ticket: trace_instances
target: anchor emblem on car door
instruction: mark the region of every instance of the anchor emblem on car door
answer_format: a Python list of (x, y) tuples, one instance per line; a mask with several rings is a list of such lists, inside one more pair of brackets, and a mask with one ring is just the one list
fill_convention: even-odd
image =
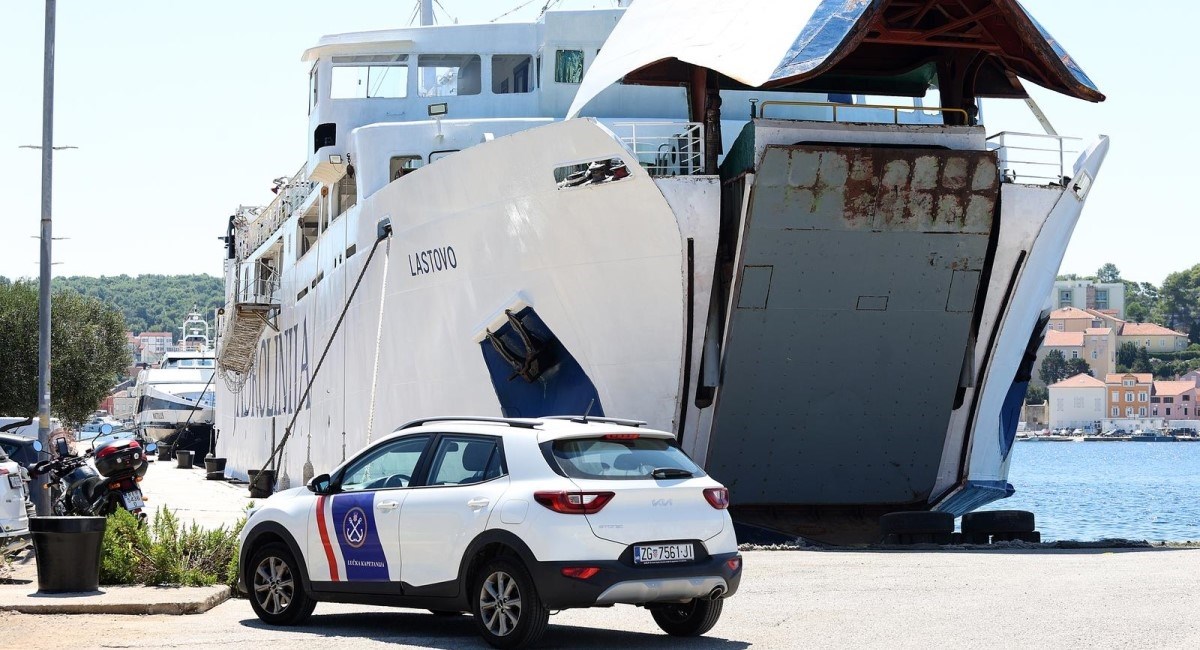
[(342, 530), (345, 541), (353, 548), (359, 548), (363, 546), (366, 540), (367, 532), (367, 521), (364, 511), (358, 507), (354, 507), (347, 512), (343, 520)]

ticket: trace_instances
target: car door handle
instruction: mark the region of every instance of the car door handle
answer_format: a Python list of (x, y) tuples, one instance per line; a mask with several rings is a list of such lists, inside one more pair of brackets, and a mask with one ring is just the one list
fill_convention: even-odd
[(468, 501), (467, 504), (470, 508), (475, 509), (480, 509), (485, 507), (491, 503), (489, 499), (482, 497), (477, 497)]
[(386, 501), (382, 501), (376, 504), (376, 508), (380, 510), (388, 511), (396, 509), (399, 505), (399, 502), (394, 500), (388, 500)]

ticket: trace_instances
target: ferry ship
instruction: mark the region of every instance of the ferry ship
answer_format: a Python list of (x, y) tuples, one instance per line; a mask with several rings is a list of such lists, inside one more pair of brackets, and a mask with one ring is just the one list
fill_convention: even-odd
[(835, 542), (871, 541), (882, 513), (937, 509), (958, 515), (1012, 493), (1007, 476), (1021, 402), (1047, 318), (1052, 282), (1109, 145), (1104, 136), (1088, 144), (1055, 135), (986, 132), (982, 98), (1027, 98), (1026, 82), (1092, 103), (1105, 98), (1064, 49), (1014, 0), (751, 1), (656, 0), (610, 10), (548, 11), (535, 23), (425, 26), (324, 37), (309, 51), (307, 161), (295, 175), (277, 179), (274, 200), (265, 207), (240, 207), (231, 218), (225, 238), (226, 307), (219, 321), (217, 401), (218, 450), (233, 474), (275, 468), (282, 483), (305, 481), (411, 418), (449, 414), (534, 417), (580, 413), (636, 418), (676, 433), (681, 447), (731, 489), (733, 518), (750, 527)]

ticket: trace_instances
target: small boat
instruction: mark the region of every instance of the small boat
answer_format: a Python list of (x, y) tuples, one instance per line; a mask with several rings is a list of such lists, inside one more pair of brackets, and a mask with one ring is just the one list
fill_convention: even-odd
[(1176, 442), (1177, 438), (1172, 435), (1168, 435), (1156, 430), (1137, 430), (1130, 438), (1131, 441), (1138, 442)]

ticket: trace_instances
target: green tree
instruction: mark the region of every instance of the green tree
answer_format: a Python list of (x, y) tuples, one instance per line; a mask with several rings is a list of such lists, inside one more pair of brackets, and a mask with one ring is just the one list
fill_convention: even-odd
[(130, 330), (137, 334), (148, 331), (170, 331), (178, 337), (179, 330), (188, 312), (197, 307), (204, 317), (210, 317), (214, 310), (224, 305), (224, 284), (220, 278), (207, 275), (169, 275), (147, 274), (135, 277), (128, 275), (97, 277), (78, 276), (55, 278), (55, 286), (72, 289), (84, 295), (94, 297), (121, 310)]
[(1200, 337), (1200, 328), (1195, 327), (1200, 320), (1200, 263), (1188, 269), (1168, 275), (1164, 281), (1160, 291), (1159, 312), (1166, 326), (1181, 332), (1196, 333)]
[(1149, 356), (1148, 350), (1144, 347), (1137, 347), (1137, 355), (1131, 367), (1130, 371), (1136, 373), (1153, 373), (1153, 365)]
[(1025, 400), (1027, 404), (1044, 404), (1048, 396), (1047, 388), (1031, 385), (1027, 389)]
[(1121, 282), (1122, 280), (1119, 270), (1113, 263), (1109, 262), (1100, 267), (1096, 274), (1096, 278), (1103, 283), (1114, 283)]
[(1116, 355), (1117, 372), (1128, 372), (1132, 367), (1138, 356), (1139, 346), (1129, 340), (1119, 345)]
[(1067, 377), (1067, 365), (1066, 360), (1062, 352), (1058, 350), (1050, 350), (1043, 359), (1039, 371), (1039, 376), (1043, 383), (1048, 386), (1062, 380)]
[(1090, 365), (1082, 358), (1072, 358), (1065, 361), (1065, 378), (1069, 378), (1081, 374), (1086, 374), (1090, 376), (1094, 376)]
[[(108, 394), (130, 362), (125, 336), (126, 326), (121, 313), (95, 299), (85, 297), (71, 291), (55, 291), (52, 297), (51, 350), (51, 408), (54, 414), (69, 424), (77, 425), (85, 420)], [(18, 281), (0, 289), (0, 368), (4, 368), (4, 379), (0, 384), (0, 412), (17, 415), (34, 414), (37, 408), (38, 340), (38, 291), (34, 282)]]

